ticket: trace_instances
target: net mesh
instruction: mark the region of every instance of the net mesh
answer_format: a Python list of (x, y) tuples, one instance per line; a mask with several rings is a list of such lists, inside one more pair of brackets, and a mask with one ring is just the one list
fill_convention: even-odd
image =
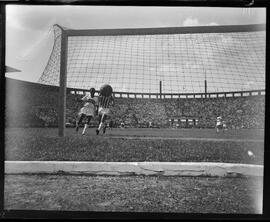
[[(67, 80), (67, 87), (73, 88), (86, 89), (93, 87), (97, 89), (102, 85), (106, 83), (111, 84), (115, 92), (159, 93), (160, 81), (162, 81), (162, 93), (204, 93), (205, 89), (204, 80), (207, 80), (207, 92), (223, 92), (265, 89), (265, 47), (266, 41), (265, 31), (253, 31), (251, 32), (198, 33), (180, 34), (117, 35), (95, 36), (68, 36)], [(55, 40), (53, 49), (47, 65), (42, 75), (39, 80), (40, 83), (52, 85), (59, 85), (61, 41), (61, 29), (55, 25)]]

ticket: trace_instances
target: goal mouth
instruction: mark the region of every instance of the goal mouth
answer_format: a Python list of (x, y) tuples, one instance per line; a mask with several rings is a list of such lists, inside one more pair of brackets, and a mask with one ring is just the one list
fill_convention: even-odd
[(205, 94), (205, 98), (220, 92), (230, 92), (259, 90), (259, 94), (265, 87), (265, 56), (266, 34), (264, 23), (255, 25), (230, 26), (180, 27), (159, 28), (100, 30), (72, 30), (58, 25), (54, 25), (55, 40), (52, 52), (47, 65), (38, 83), (59, 86), (58, 122), (59, 130), (59, 136), (63, 136), (65, 131), (67, 88), (83, 89), (88, 90), (92, 88), (98, 89), (104, 84), (110, 84), (115, 92), (130, 92), (146, 94), (160, 94), (160, 98), (164, 94)]

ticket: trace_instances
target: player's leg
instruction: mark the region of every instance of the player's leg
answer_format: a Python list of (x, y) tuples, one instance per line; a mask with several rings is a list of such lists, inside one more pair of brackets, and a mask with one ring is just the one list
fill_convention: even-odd
[(98, 132), (103, 128), (105, 123), (104, 123), (106, 119), (106, 115), (104, 112), (101, 117), (99, 126), (97, 130)]
[(103, 133), (105, 133), (106, 129), (106, 118), (108, 114), (109, 116), (110, 110), (107, 108), (102, 108), (101, 106), (100, 113), (102, 115), (100, 121), (98, 129), (97, 128), (96, 132), (98, 136), (100, 130), (103, 128)]
[(99, 130), (101, 122), (102, 116), (104, 116), (100, 113), (99, 112), (98, 121), (98, 129), (97, 127), (96, 132), (97, 136), (99, 134)]
[(76, 122), (76, 132), (78, 132), (79, 128), (80, 125), (85, 116), (86, 115), (82, 113), (78, 115)]
[(87, 120), (87, 121), (84, 126), (84, 128), (82, 132), (82, 135), (84, 135), (86, 130), (90, 124), (90, 122), (92, 118), (92, 116), (86, 116)]
[(106, 131), (107, 125), (106, 123), (106, 119), (107, 117), (108, 116), (104, 115), (102, 120), (103, 124), (103, 135)]
[(98, 119), (98, 125), (100, 125), (102, 117), (102, 114), (99, 114)]
[(75, 129), (77, 133), (79, 129), (79, 123), (78, 123), (81, 117), (81, 114), (78, 114), (76, 118), (76, 126)]
[(218, 125), (217, 128), (217, 133), (219, 133), (222, 129), (222, 125)]

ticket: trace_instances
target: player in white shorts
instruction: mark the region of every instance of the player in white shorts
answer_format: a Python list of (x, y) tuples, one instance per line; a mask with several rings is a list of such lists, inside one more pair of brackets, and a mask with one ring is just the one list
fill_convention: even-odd
[(114, 100), (112, 96), (107, 97), (105, 96), (99, 95), (98, 100), (98, 107), (99, 124), (98, 129), (96, 131), (97, 136), (102, 128), (103, 128), (103, 135), (106, 131), (106, 128), (107, 126), (105, 122), (108, 115), (110, 115), (111, 112), (109, 107), (112, 105), (114, 105)]
[(222, 117), (220, 116), (217, 117), (216, 128), (216, 132), (219, 133), (219, 131), (223, 129), (223, 124)]
[(87, 120), (87, 121), (84, 126), (82, 133), (82, 135), (84, 135), (86, 130), (89, 125), (91, 120), (95, 115), (97, 107), (98, 99), (98, 97), (95, 97), (94, 94), (95, 94), (95, 90), (94, 88), (90, 88), (90, 95), (86, 95), (81, 99), (84, 103), (85, 102), (83, 107), (80, 110), (78, 114), (78, 118), (76, 122), (76, 132), (78, 132), (79, 128), (80, 123), (81, 125), (82, 120), (86, 118)]

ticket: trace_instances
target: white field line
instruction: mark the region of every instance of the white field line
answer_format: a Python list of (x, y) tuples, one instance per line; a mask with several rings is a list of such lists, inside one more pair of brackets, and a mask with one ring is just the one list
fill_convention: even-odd
[(206, 162), (90, 162), (68, 161), (5, 161), (5, 174), (60, 174), (93, 175), (153, 175), (176, 176), (221, 176), (225, 177), (246, 176), (263, 176), (263, 165), (243, 164), (226, 163)]
[(264, 140), (262, 139), (233, 139), (215, 138), (207, 138), (189, 137), (152, 137), (134, 136), (116, 136), (108, 135), (110, 136), (105, 136), (111, 138), (129, 139), (139, 139), (154, 140), (158, 139), (175, 140), (189, 140), (206, 141), (222, 141), (227, 142), (225, 141), (240, 142), (264, 142)]

